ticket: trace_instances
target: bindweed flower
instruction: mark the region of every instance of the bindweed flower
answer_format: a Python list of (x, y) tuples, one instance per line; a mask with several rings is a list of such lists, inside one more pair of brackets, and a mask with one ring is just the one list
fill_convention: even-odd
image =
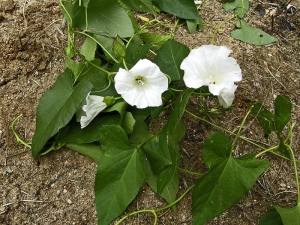
[(90, 93), (89, 93), (86, 98), (86, 102), (84, 106), (83, 104), (82, 110), (84, 115), (83, 114), (80, 118), (81, 129), (85, 128), (99, 113), (105, 109), (108, 105), (105, 101), (105, 98), (101, 96), (94, 95), (90, 95)]
[(138, 108), (154, 107), (162, 105), (162, 99), (161, 97), (162, 93), (168, 89), (168, 78), (162, 73), (157, 65), (146, 59), (138, 61), (136, 65), (135, 65), (128, 71), (124, 69), (120, 68), (114, 79), (115, 81), (115, 89), (122, 97), (127, 103)]
[(221, 106), (226, 109), (227, 108), (229, 108), (232, 104), (235, 96), (234, 94), (235, 88), (234, 90), (230, 90), (226, 88), (222, 88), (218, 96), (218, 99)]
[(242, 80), (242, 75), (241, 70), (235, 59), (231, 57), (228, 57), (231, 51), (231, 50), (224, 46), (204, 45), (199, 48), (192, 50), (186, 58), (182, 61), (180, 68), (184, 71), (184, 75), (183, 79), (187, 87), (193, 88), (197, 89), (203, 86), (208, 86), (210, 93), (217, 96), (223, 88), (227, 88), (229, 90), (233, 93), (236, 88), (235, 82)]

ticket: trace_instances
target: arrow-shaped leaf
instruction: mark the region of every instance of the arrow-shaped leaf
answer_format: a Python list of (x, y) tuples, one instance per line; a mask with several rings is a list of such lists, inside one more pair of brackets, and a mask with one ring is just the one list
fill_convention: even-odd
[(285, 225), (299, 225), (300, 219), (300, 204), (299, 204), (293, 208), (289, 208), (289, 209), (286, 208), (282, 208), (278, 206), (275, 206), (275, 208), (280, 215), (281, 219), (282, 219), (282, 223)]
[(63, 127), (69, 123), (76, 111), (80, 105), (92, 88), (92, 84), (87, 80), (80, 82), (73, 88), (73, 78), (72, 72), (68, 69), (57, 78), (56, 83), (45, 93), (40, 101), (37, 109), (36, 124), (36, 130), (33, 138), (32, 145), (32, 153), (34, 158), (36, 158), (48, 140), (55, 134)]
[(217, 132), (212, 135), (205, 141), (204, 145), (203, 160), (211, 169), (197, 181), (193, 190), (192, 203), (192, 209), (194, 224), (200, 225), (222, 213), (235, 203), (247, 193), (261, 174), (269, 167), (270, 163), (266, 161), (257, 160), (253, 155), (246, 155), (240, 158), (234, 158), (230, 156), (231, 146), (230, 140), (222, 134)]
[(251, 26), (246, 23), (247, 22), (242, 21), (238, 21), (236, 24), (236, 26), (240, 29), (237, 29), (231, 32), (231, 36), (234, 38), (250, 44), (259, 45), (264, 45), (272, 43), (277, 41), (277, 39), (259, 29)]
[(190, 51), (188, 47), (180, 43), (173, 40), (168, 40), (159, 50), (156, 57), (155, 61), (160, 68), (162, 72), (163, 72), (167, 74), (171, 77), (172, 81), (180, 80), (183, 76), (184, 72), (180, 69), (180, 65), (184, 58), (188, 55)]
[(193, 0), (155, 0), (161, 9), (166, 12), (173, 14), (181, 18), (186, 19), (192, 19), (199, 20), (199, 17), (197, 9)]
[(110, 126), (103, 126), (100, 130), (100, 142), (105, 154), (100, 160), (98, 166), (95, 182), (95, 195), (98, 218), (98, 224), (103, 225), (110, 224), (110, 222), (122, 213), (123, 213), (129, 204), (136, 196), (145, 179), (145, 175), (142, 166), (140, 154), (138, 150), (130, 145), (126, 132), (119, 126), (114, 125)]
[(292, 106), (291, 101), (289, 97), (284, 95), (278, 95), (274, 102), (275, 110), (275, 127), (277, 135), (280, 136), (281, 133), (288, 122), (290, 121), (291, 117), (291, 112)]
[(249, 0), (232, 0), (234, 1), (229, 1), (225, 4), (223, 6), (224, 10), (228, 12), (234, 10), (234, 14), (240, 18), (243, 18), (247, 11), (248, 11), (249, 7)]

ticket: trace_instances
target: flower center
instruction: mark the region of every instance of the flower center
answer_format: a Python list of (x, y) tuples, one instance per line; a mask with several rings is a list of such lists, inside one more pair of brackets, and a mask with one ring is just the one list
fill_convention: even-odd
[(135, 79), (138, 85), (144, 86), (143, 85), (145, 84), (144, 80), (142, 76), (137, 76)]
[(209, 84), (216, 84), (215, 77), (212, 75), (210, 75), (209, 78), (210, 81)]

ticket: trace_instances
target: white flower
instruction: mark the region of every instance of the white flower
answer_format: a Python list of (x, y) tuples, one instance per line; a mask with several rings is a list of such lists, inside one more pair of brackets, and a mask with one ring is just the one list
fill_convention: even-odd
[(161, 94), (168, 89), (168, 78), (162, 73), (157, 65), (146, 59), (138, 61), (136, 65), (134, 66), (128, 71), (124, 69), (120, 68), (114, 79), (115, 81), (115, 89), (122, 97), (127, 103), (133, 106), (136, 105), (137, 108), (153, 107), (162, 105)]
[[(227, 108), (231, 106), (233, 102), (235, 96), (234, 94), (235, 88), (233, 91), (226, 88), (222, 88), (224, 89), (221, 89), (220, 94), (219, 92), (218, 99), (220, 104), (223, 108)], [(236, 89), (236, 86), (235, 87)]]
[(87, 104), (83, 105), (82, 109), (85, 113), (85, 116), (81, 116), (80, 119), (81, 129), (85, 128), (97, 115), (107, 107), (107, 105), (104, 101), (104, 97), (95, 95), (90, 95), (90, 93), (89, 93), (86, 98), (86, 103)]
[(192, 50), (186, 58), (182, 61), (180, 68), (185, 71), (183, 79), (187, 87), (198, 89), (202, 86), (208, 86), (210, 92), (214, 95), (219, 95), (220, 91), (224, 88), (234, 91), (236, 87), (233, 83), (242, 80), (242, 75), (241, 70), (235, 59), (231, 57), (228, 57), (231, 51), (231, 50), (223, 46), (205, 45), (201, 47), (193, 50)]

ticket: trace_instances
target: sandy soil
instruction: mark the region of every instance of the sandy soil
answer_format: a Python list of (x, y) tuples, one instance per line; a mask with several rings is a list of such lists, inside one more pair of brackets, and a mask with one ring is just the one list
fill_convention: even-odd
[[(58, 2), (53, 0), (38, 0), (25, 1), (1, 0), (0, 5), (0, 67), (1, 71), (0, 84), (1, 103), (0, 108), (0, 224), (97, 224), (97, 217), (94, 202), (93, 186), (96, 167), (96, 163), (70, 150), (60, 150), (34, 160), (29, 149), (18, 144), (10, 129), (11, 122), (19, 115), (24, 114), (15, 129), (25, 141), (31, 142), (35, 128), (35, 111), (39, 100), (44, 92), (54, 83), (56, 78), (63, 70), (64, 55), (63, 48), (66, 44), (65, 25)], [(235, 132), (249, 107), (248, 102), (257, 100), (272, 109), (273, 102), (278, 94), (286, 94), (291, 97), (293, 105), (293, 121), (296, 125), (294, 131), (294, 149), (296, 157), (300, 158), (299, 140), (300, 126), (300, 110), (299, 106), (300, 86), (300, 30), (300, 18), (298, 10), (295, 15), (285, 17), (283, 13), (274, 18), (273, 28), (271, 19), (262, 17), (254, 10), (255, 4), (253, 0), (245, 20), (254, 26), (262, 29), (278, 38), (278, 43), (266, 46), (252, 46), (230, 38), (230, 31), (235, 27), (233, 22), (228, 23), (218, 31), (215, 44), (227, 46), (233, 50), (232, 56), (238, 60), (243, 72), (243, 80), (239, 85), (235, 102), (236, 107), (222, 118), (210, 117), (211, 121)], [(293, 171), (291, 163), (271, 155), (264, 155), (263, 158), (271, 161), (272, 165), (247, 195), (227, 212), (206, 224), (258, 224), (261, 216), (271, 205), (278, 204), (289, 208), (296, 204), (296, 190)], [(214, 131), (211, 127), (186, 115), (184, 118), (187, 125), (187, 133), (181, 144), (182, 152), (182, 168), (205, 173), (206, 169), (201, 160), (202, 144), (206, 137)], [(223, 11), (219, 1), (208, 1), (199, 13), (204, 23), (209, 25), (204, 31), (192, 35), (188, 33), (185, 27), (179, 28), (174, 39), (192, 48), (209, 43), (215, 27), (231, 16)], [(170, 210), (159, 214), (159, 224), (192, 224), (191, 209), (191, 194), (179, 203), (177, 213)], [(132, 203), (126, 212), (163, 206), (165, 202), (159, 198), (145, 185), (141, 190), (139, 195)], [(253, 118), (249, 118), (243, 135), (258, 141), (264, 142), (263, 133)], [(124, 224), (152, 224), (153, 216), (142, 214), (128, 219)], [(196, 177), (182, 174), (179, 194), (184, 192), (195, 181)], [(234, 154), (241, 155), (252, 152), (257, 154), (258, 150), (240, 141)], [(293, 29), (289, 31), (285, 29), (280, 18), (284, 18), (289, 21)], [(280, 1), (263, 0), (264, 5), (269, 6)], [(290, 2), (300, 9), (300, 3), (295, 0)], [(277, 144), (276, 139), (271, 138), (270, 145)]]

